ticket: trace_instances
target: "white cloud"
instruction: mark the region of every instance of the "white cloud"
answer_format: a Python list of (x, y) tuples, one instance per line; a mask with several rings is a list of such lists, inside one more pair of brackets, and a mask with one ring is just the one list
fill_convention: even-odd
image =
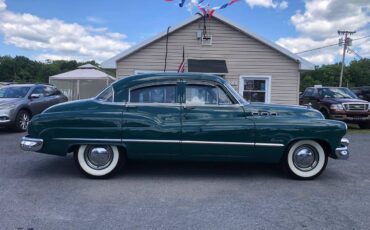
[(283, 1), (279, 2), (280, 1), (266, 0), (245, 0), (248, 5), (253, 8), (254, 7), (274, 8), (285, 9), (288, 7), (288, 3), (287, 1)]
[(5, 0), (0, 0), (0, 11), (2, 11), (6, 9), (6, 7)]
[(288, 2), (287, 1), (283, 1), (279, 3), (279, 8), (282, 9), (286, 9), (288, 6)]
[(4, 43), (25, 49), (42, 51), (49, 54), (44, 54), (38, 57), (53, 57), (51, 59), (55, 59), (55, 57), (60, 57), (64, 59), (71, 59), (103, 61), (130, 47), (130, 43), (122, 41), (127, 36), (123, 34), (110, 32), (105, 28), (86, 27), (76, 23), (67, 23), (58, 19), (45, 19), (26, 13), (16, 13), (6, 9), (4, 0), (0, 0), (0, 31), (4, 36)]
[[(298, 37), (292, 37), (280, 38), (277, 43), (295, 53), (302, 51), (337, 43), (339, 38), (337, 30), (355, 30), (359, 32), (351, 36), (354, 38), (364, 36), (370, 33), (368, 26), (370, 22), (370, 2), (367, 0), (305, 0), (305, 12), (297, 11), (291, 18), (291, 23), (299, 33)], [(315, 64), (330, 64), (340, 60), (341, 48), (337, 46), (332, 47), (301, 54), (301, 55)], [(362, 56), (369, 57), (370, 46), (366, 39), (353, 42), (353, 49)], [(349, 59), (356, 56), (353, 54), (348, 54)]]
[(102, 19), (98, 17), (92, 16), (90, 16), (86, 18), (87, 21), (92, 23), (99, 24), (103, 24), (105, 21)]

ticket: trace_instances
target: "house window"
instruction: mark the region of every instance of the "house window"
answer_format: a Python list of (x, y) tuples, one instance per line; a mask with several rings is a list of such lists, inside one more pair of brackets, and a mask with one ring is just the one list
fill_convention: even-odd
[(270, 103), (271, 95), (271, 76), (241, 76), (240, 79), (239, 92), (243, 97), (245, 99), (250, 102)]

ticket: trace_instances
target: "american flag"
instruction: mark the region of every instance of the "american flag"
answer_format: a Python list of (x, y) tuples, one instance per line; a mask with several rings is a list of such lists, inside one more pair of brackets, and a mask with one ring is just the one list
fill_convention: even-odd
[(185, 70), (185, 50), (183, 45), (183, 55), (181, 63), (178, 68), (178, 72), (184, 72)]

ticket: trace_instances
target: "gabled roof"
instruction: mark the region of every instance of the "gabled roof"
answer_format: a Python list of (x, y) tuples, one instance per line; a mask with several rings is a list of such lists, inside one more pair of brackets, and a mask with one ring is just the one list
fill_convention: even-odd
[(103, 79), (108, 80), (115, 81), (116, 79), (108, 74), (97, 69), (95, 66), (91, 65), (91, 67), (86, 65), (78, 67), (78, 69), (59, 74), (55, 75), (49, 77), (49, 80), (105, 80)]
[[(311, 63), (299, 56), (280, 46), (273, 42), (258, 35), (243, 27), (239, 26), (222, 16), (218, 14), (214, 14), (213, 17), (228, 25), (237, 30), (257, 40), (275, 50), (281, 53), (298, 62), (300, 65), (299, 70), (313, 70), (315, 65)], [(143, 48), (160, 39), (167, 35), (167, 31), (165, 31), (139, 44), (134, 46), (103, 62), (101, 65), (102, 68), (115, 69), (117, 61), (118, 61)], [(202, 16), (197, 14), (180, 24), (176, 26), (171, 28), (169, 32), (170, 34), (197, 20)]]
[(84, 64), (86, 65), (82, 65), (77, 68), (79, 69), (97, 69), (97, 67), (91, 64)]

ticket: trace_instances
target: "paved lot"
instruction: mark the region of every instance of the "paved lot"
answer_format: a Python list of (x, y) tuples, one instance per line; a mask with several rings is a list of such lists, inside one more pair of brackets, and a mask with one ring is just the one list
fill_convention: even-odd
[(109, 180), (90, 180), (83, 177), (74, 166), (71, 157), (63, 158), (34, 153), (22, 152), (17, 145), (22, 134), (0, 131), (0, 229), (178, 229), (363, 229), (369, 229), (370, 223), (370, 134), (350, 134), (352, 155), (349, 161), (329, 160), (328, 168), (321, 177), (313, 181), (298, 181), (287, 179), (277, 167), (261, 165), (200, 163), (173, 163), (159, 162), (131, 163), (125, 172)]

